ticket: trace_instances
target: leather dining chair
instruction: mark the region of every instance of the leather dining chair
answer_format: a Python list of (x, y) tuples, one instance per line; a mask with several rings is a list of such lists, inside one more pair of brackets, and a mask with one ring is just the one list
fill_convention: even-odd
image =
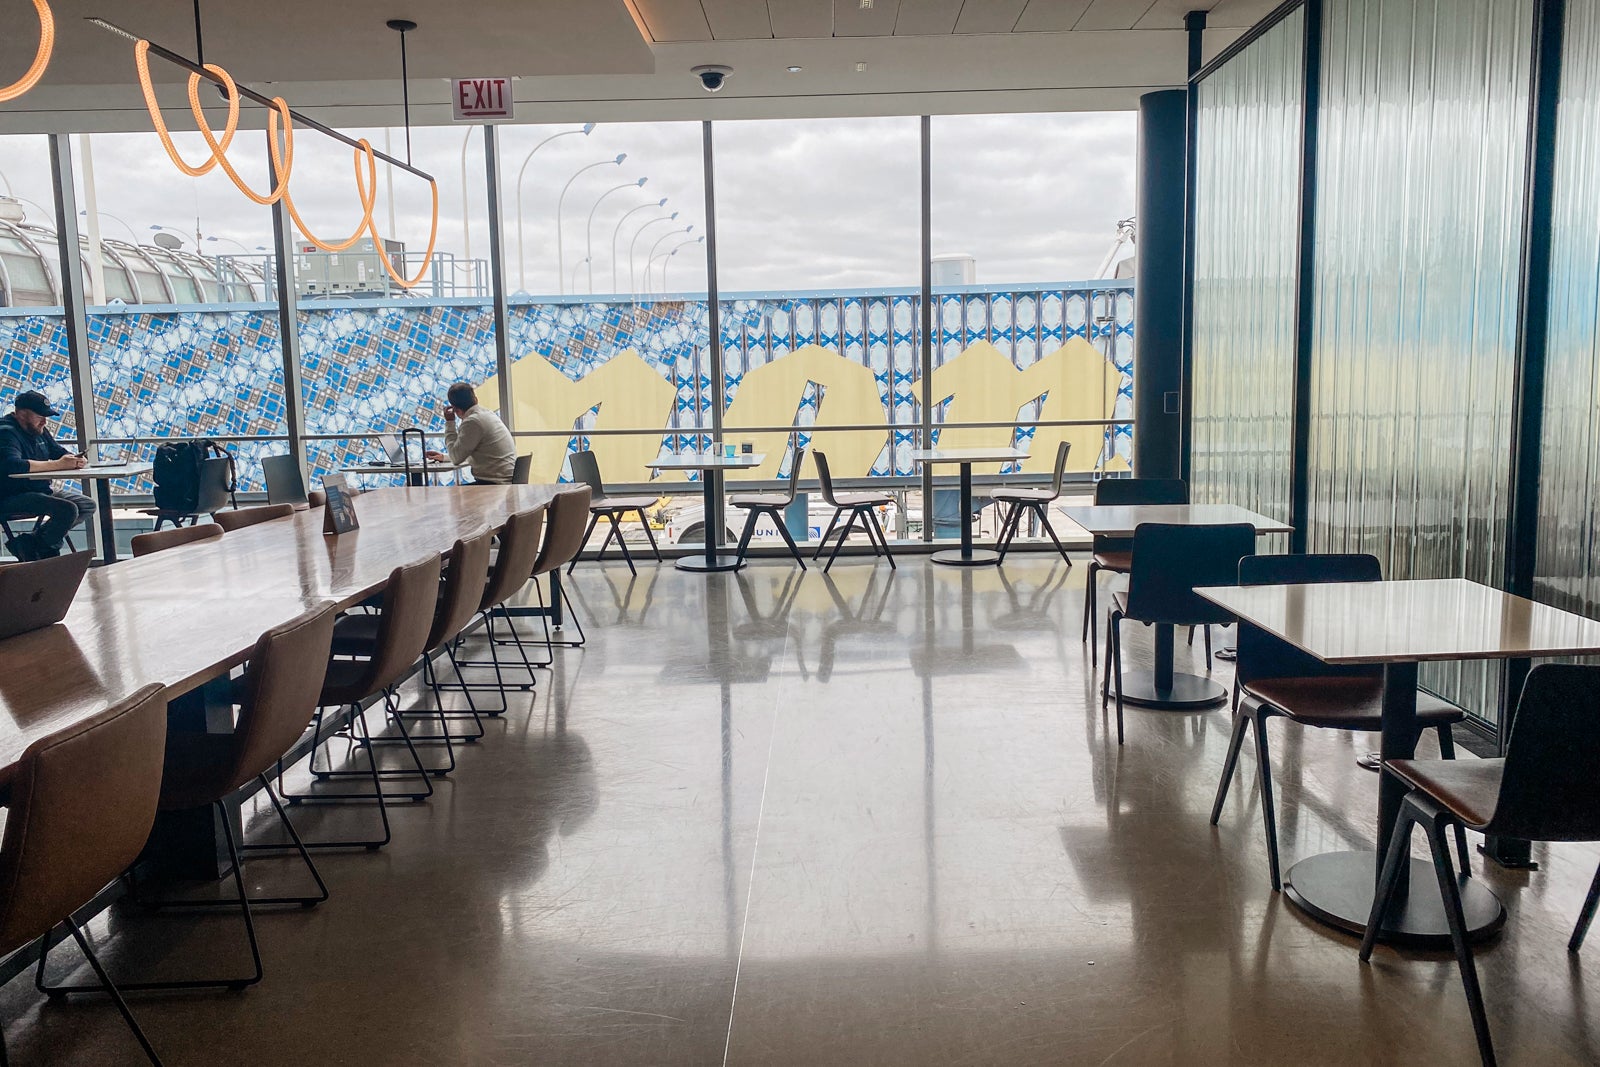
[(517, 455), (515, 462), (511, 484), (524, 485), (530, 484), (533, 454)]
[[(581, 451), (568, 456), (573, 481), (588, 486), (592, 494), (589, 506), (591, 517), (582, 542), (585, 547), (598, 522), (604, 517), (611, 526), (596, 556), (598, 562), (614, 537), (631, 572), (637, 573), (633, 558), (624, 538), (620, 522), (622, 517), (630, 513), (637, 513), (648, 538), (655, 560), (659, 562), (662, 558), (648, 520), (647, 509), (655, 504), (658, 498), (650, 495), (624, 496), (612, 496), (607, 493), (595, 455), (592, 451)], [(578, 561), (575, 555), (569, 566), (569, 574)]]
[(308, 507), (312, 509), (320, 508), (326, 506), (326, 492), (323, 490), (312, 490), (307, 495), (307, 499)]
[(209, 523), (186, 526), (178, 526), (163, 530), (135, 535), (130, 542), (133, 557), (139, 557), (197, 542), (213, 540), (223, 536), (224, 530), (220, 524)]
[(291, 517), (294, 513), (294, 507), (288, 503), (281, 503), (238, 509), (225, 510), (214, 513), (212, 520), (226, 532), (230, 532), (265, 522)]
[(1115, 593), (1108, 626), (1103, 702), (1115, 691), (1118, 744), (1124, 741), (1121, 624), (1124, 620), (1153, 625), (1193, 626), (1232, 622), (1232, 617), (1224, 610), (1193, 592), (1198, 587), (1235, 584), (1240, 560), (1254, 552), (1256, 533), (1250, 524), (1190, 525), (1143, 523), (1136, 528), (1128, 590)]
[(309, 502), (301, 467), (292, 455), (260, 456), (260, 461), (269, 504), (289, 504), (293, 506), (304, 506)]
[[(498, 534), (499, 543), (477, 611), (483, 619), (490, 656), (489, 660), (469, 660), (456, 657), (453, 662), (460, 680), (454, 683), (440, 683), (441, 688), (464, 692), (497, 692), (501, 694), (500, 708), (478, 709), (480, 714), (501, 715), (507, 710), (505, 670), (518, 668), (517, 663), (503, 664), (498, 650), (502, 643), (517, 646), (527, 680), (518, 686), (524, 691), (533, 689), (535, 665), (527, 656), (523, 638), (508, 615), (501, 611), (503, 605), (520, 591), (530, 578), (539, 555), (547, 508), (542, 507), (513, 514)], [(462, 668), (493, 669), (495, 682), (472, 682), (462, 678)], [(511, 636), (503, 639), (498, 636), (497, 617)], [(577, 494), (587, 504), (587, 489)]]
[[(1460, 885), (1470, 872), (1453, 870), (1445, 834), (1448, 828), (1464, 826), (1485, 834), (1535, 841), (1588, 842), (1600, 840), (1600, 775), (1595, 774), (1594, 753), (1600, 746), (1600, 666), (1542, 663), (1528, 674), (1511, 726), (1504, 758), (1463, 760), (1385, 760), (1382, 770), (1411, 789), (1400, 808), (1360, 950), (1360, 960), (1369, 962), (1385, 914), (1397, 888), (1402, 862), (1409, 859), (1413, 827), (1420, 826), (1426, 835), (1482, 1062), (1495, 1064), (1492, 1039), (1462, 907)], [(1588, 921), (1582, 919), (1567, 948), (1576, 953)]]
[(1065, 472), (1072, 442), (1062, 441), (1058, 446), (1051, 485), (1047, 488), (1031, 487), (1000, 487), (991, 492), (991, 498), (995, 503), (1009, 508), (1002, 520), (997, 544), (999, 563), (1003, 563), (1013, 541), (1017, 535), (1021, 518), (1029, 511), (1034, 513), (1062, 557), (1070, 567), (1072, 562), (1051, 523), (1048, 512), (1049, 506), (1061, 497)]
[(835, 491), (827, 458), (822, 450), (814, 450), (813, 455), (819, 483), (819, 491), (825, 502), (834, 508), (834, 512), (813, 556), (813, 560), (818, 559), (835, 530), (842, 515), (848, 510), (849, 518), (839, 535), (839, 539), (824, 567), (824, 573), (828, 572), (856, 523), (859, 519), (876, 556), (881, 551), (894, 570), (896, 565), (877, 517), (876, 509), (893, 503), (889, 494), (872, 492), (850, 493), (839, 493)]
[[(1083, 639), (1088, 642), (1092, 666), (1096, 661), (1098, 614), (1098, 575), (1103, 572), (1126, 575), (1131, 569), (1133, 544), (1131, 539), (1098, 536), (1093, 539), (1091, 560), (1088, 567), (1083, 625)], [(1190, 502), (1186, 482), (1174, 479), (1105, 478), (1095, 484), (1094, 506), (1143, 505), (1181, 505)]]
[[(1237, 642), (1232, 733), (1210, 820), (1217, 825), (1233, 778), (1247, 729), (1254, 729), (1256, 765), (1272, 890), (1281, 891), (1280, 865), (1266, 723), (1278, 716), (1305, 727), (1375, 732), (1382, 728), (1383, 668), (1328, 665), (1251, 624), (1241, 622)], [(1298, 555), (1248, 556), (1238, 563), (1239, 586), (1278, 585), (1381, 581), (1381, 564), (1374, 555)], [(1416, 701), (1419, 726), (1436, 730), (1441, 753), (1448, 759), (1455, 758), (1452, 725), (1465, 719), (1464, 711), (1420, 690)], [(1457, 844), (1463, 869), (1469, 867), (1465, 832), (1457, 827)]]
[[(259, 636), (242, 677), (232, 688), (240, 709), (234, 731), (225, 733), (184, 730), (168, 730), (158, 806), (162, 813), (214, 808), (227, 847), (235, 893), (232, 899), (149, 899), (137, 894), (138, 884), (130, 877), (139, 904), (156, 908), (240, 908), (252, 962), (252, 973), (239, 977), (122, 983), (124, 990), (242, 989), (261, 980), (263, 969), (252, 909), (257, 906), (278, 905), (314, 906), (328, 898), (327, 888), (265, 775), (300, 740), (315, 710), (322, 679), (305, 664), (326, 662), (336, 613), (326, 604)], [(260, 783), (318, 889), (314, 896), (251, 897), (245, 887), (241, 852), (247, 849), (282, 851), (283, 845), (247, 846), (237, 841), (226, 800), (250, 783)], [(94, 987), (56, 986), (47, 992), (91, 992)]]
[[(167, 710), (162, 687), (153, 683), (101, 713), (32, 743), (18, 760), (7, 800), (8, 811), (0, 847), (0, 953), (9, 954), (35, 941), (40, 941), (40, 966), (35, 982), (43, 984), (46, 943), (57, 926), (64, 924), (100, 982), (95, 991), (108, 994), (149, 1061), (159, 1067), (160, 1060), (74, 918), (74, 914), (133, 864), (147, 841), (158, 808)], [(0, 1062), (4, 1062), (4, 1042), (0, 1039)]]
[(770, 517), (793, 557), (805, 571), (808, 567), (785, 521), (783, 513), (795, 502), (806, 448), (797, 446), (793, 453), (791, 468), (785, 491), (773, 493), (757, 493), (735, 494), (728, 496), (727, 503), (730, 507), (746, 510), (748, 515), (738, 543), (737, 558), (743, 564), (758, 518), (765, 513)]
[[(291, 803), (376, 803), (383, 829), (382, 838), (305, 841), (306, 848), (380, 848), (392, 838), (386, 807), (390, 800), (407, 799), (420, 803), (434, 792), (427, 770), (411, 742), (402, 718), (395, 714), (398, 704), (394, 689), (423, 652), (436, 608), (442, 564), (438, 553), (392, 571), (383, 589), (377, 642), (369, 658), (329, 658), (312, 727), (309, 772), (319, 780), (361, 776), (370, 780), (372, 791), (286, 793), (282, 786), (283, 762), (278, 761), (276, 779), (279, 795)], [(396, 724), (415, 768), (381, 769), (366, 721), (364, 703), (377, 696), (389, 722)], [(348, 707), (351, 717), (337, 730), (363, 752), (367, 762), (366, 770), (341, 770), (330, 766), (319, 770), (316, 758), (326, 745), (324, 708)], [(385, 792), (382, 779), (395, 776), (418, 777), (425, 787), (420, 791)]]
[[(554, 573), (576, 556), (581, 548), (585, 517), (588, 510), (589, 489), (584, 488), (558, 493), (552, 499), (546, 510), (543, 541), (531, 572), (531, 578), (541, 611), (540, 617), (544, 630), (543, 643), (551, 656), (557, 643), (570, 647), (581, 647), (587, 639), (572, 602), (559, 582), (552, 581), (552, 598), (550, 604), (546, 604), (541, 578)], [(579, 640), (555, 642), (550, 625), (550, 611), (558, 602), (563, 610), (563, 619), (570, 619), (579, 631)], [(549, 666), (554, 660), (548, 658), (534, 666)]]

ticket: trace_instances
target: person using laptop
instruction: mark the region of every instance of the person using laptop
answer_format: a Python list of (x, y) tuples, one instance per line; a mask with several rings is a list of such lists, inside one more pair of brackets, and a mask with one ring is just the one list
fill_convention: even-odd
[(451, 384), (447, 392), (448, 405), (444, 411), (446, 452), (428, 451), (429, 461), (469, 465), (474, 482), (482, 484), (509, 484), (512, 480), (517, 456), (514, 439), (497, 414), (479, 405), (475, 389), (465, 381)]
[(69, 530), (93, 516), (97, 508), (93, 499), (50, 482), (14, 477), (18, 474), (78, 470), (88, 465), (82, 455), (71, 454), (55, 441), (48, 428), (49, 420), (60, 414), (41, 392), (27, 390), (15, 396), (13, 413), (0, 418), (0, 514), (8, 519), (37, 517), (43, 520), (34, 532), (19, 534), (7, 541), (7, 548), (18, 560), (34, 560), (58, 556)]

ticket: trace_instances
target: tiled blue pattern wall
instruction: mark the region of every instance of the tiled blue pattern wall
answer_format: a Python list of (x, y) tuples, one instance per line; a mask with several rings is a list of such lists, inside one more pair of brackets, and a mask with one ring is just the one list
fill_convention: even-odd
[(62, 428), (72, 427), (69, 356), (64, 319), (60, 309), (31, 309), (27, 314), (0, 308), (0, 413), (9, 410), (10, 399), (18, 392), (32, 389), (44, 392), (64, 413)]

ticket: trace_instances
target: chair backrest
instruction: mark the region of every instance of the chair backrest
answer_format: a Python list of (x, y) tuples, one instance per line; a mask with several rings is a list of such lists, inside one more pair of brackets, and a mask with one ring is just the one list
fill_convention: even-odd
[(307, 500), (309, 507), (313, 509), (326, 506), (326, 492), (323, 490), (312, 490), (307, 495)]
[(196, 542), (220, 538), (224, 533), (223, 527), (215, 523), (197, 524), (185, 527), (175, 527), (164, 530), (136, 535), (131, 539), (131, 550), (135, 557), (142, 556)]
[[(1095, 484), (1094, 505), (1099, 506), (1138, 505), (1181, 505), (1190, 502), (1186, 482), (1177, 479), (1105, 478)], [(1093, 539), (1092, 551), (1099, 552), (1131, 550), (1132, 539), (1098, 536)]]
[(478, 609), (488, 610), (502, 603), (520, 590), (532, 575), (534, 564), (539, 555), (541, 536), (546, 518), (546, 508), (514, 513), (499, 533), (500, 546)]
[(218, 511), (213, 516), (213, 520), (225, 532), (230, 532), (265, 522), (290, 517), (294, 514), (294, 507), (288, 503), (282, 503), (239, 509), (233, 509)]
[(797, 445), (793, 451), (789, 475), (786, 486), (786, 494), (789, 502), (793, 503), (797, 495), (803, 464), (806, 453), (806, 447)]
[(262, 456), (260, 460), (269, 503), (303, 504), (307, 502), (307, 493), (301, 468), (292, 455)]
[(10, 790), (9, 810), (0, 847), (0, 952), (8, 953), (43, 935), (86, 903), (134, 862), (147, 840), (156, 814), (162, 775), (166, 728), (166, 703), (161, 685), (151, 684), (96, 716), (32, 743), (18, 760)]
[(1059, 497), (1062, 493), (1065, 473), (1071, 448), (1071, 441), (1061, 441), (1058, 445), (1052, 480), (1052, 490), (1055, 497)]
[(1192, 592), (1196, 587), (1235, 585), (1240, 560), (1254, 552), (1256, 531), (1250, 524), (1196, 525), (1146, 523), (1138, 525), (1133, 540), (1133, 562), (1129, 580), (1128, 616), (1144, 622), (1196, 625), (1232, 622), (1230, 613)]
[(606, 493), (596, 456), (592, 451), (586, 450), (570, 454), (568, 458), (573, 482), (586, 485), (591, 489), (594, 500), (604, 497)]
[(578, 489), (557, 493), (552, 499), (545, 512), (543, 541), (529, 576), (536, 578), (558, 569), (576, 556), (582, 547), (589, 511), (591, 491), (587, 486)]
[(511, 484), (525, 485), (531, 483), (532, 454), (517, 455), (514, 463), (514, 467)]
[(812, 452), (819, 484), (819, 490), (825, 502), (834, 507), (840, 506), (837, 501), (827, 458), (824, 452), (819, 449)]
[[(1238, 582), (1239, 586), (1317, 584), (1351, 582), (1373, 582), (1382, 580), (1381, 562), (1373, 555), (1317, 554), (1253, 555), (1238, 561)], [(1241, 621), (1236, 644), (1236, 677), (1241, 684), (1269, 678), (1317, 678), (1382, 677), (1382, 667), (1329, 665), (1249, 623)]]
[(391, 574), (384, 590), (377, 636), (367, 672), (359, 684), (369, 694), (378, 692), (397, 682), (425, 650), (437, 603), (442, 566), (441, 557), (435, 553), (418, 562), (397, 568)]
[(426, 652), (435, 651), (460, 634), (478, 610), (488, 580), (493, 534), (487, 530), (477, 536), (458, 540), (453, 547), (442, 585), (432, 625), (427, 639)]
[(223, 781), (219, 781), (218, 798), (227, 795), (268, 770), (299, 740), (315, 713), (325, 674), (322, 668), (329, 660), (336, 610), (329, 603), (263, 633), (256, 642), (241, 680), (244, 697), (234, 733), (234, 763)]
[(231, 479), (233, 470), (233, 458), (224, 456), (213, 456), (202, 461), (198, 481), (195, 514), (204, 514), (219, 511), (229, 506), (232, 501)]
[(1600, 665), (1544, 664), (1535, 667), (1527, 677), (1511, 726), (1507, 754), (1495, 811), (1486, 832), (1532, 840), (1579, 841), (1600, 840), (1600, 776), (1595, 773), (1595, 752), (1600, 749)]

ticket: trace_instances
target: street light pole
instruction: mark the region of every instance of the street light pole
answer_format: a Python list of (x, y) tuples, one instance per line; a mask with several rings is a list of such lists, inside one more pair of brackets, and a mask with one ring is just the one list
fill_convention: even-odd
[(666, 281), (666, 274), (667, 266), (680, 249), (704, 242), (706, 237), (702, 236), (693, 240), (684, 241), (663, 255), (660, 282), (662, 295), (667, 292)]
[(624, 213), (619, 219), (614, 230), (611, 242), (613, 278), (611, 292), (618, 293), (618, 273), (619, 257), (617, 253), (617, 242), (623, 222), (632, 215), (641, 210), (652, 207), (664, 207), (668, 198), (664, 197), (654, 204), (646, 203), (637, 206)]
[[(609, 189), (600, 195), (592, 206), (586, 224), (586, 254), (585, 261), (588, 265), (589, 287), (590, 296), (594, 294), (594, 287), (592, 263), (593, 259), (592, 240), (592, 225), (599, 206), (610, 195), (615, 192), (631, 188), (642, 188), (649, 179), (642, 177), (635, 182), (624, 183)], [(611, 292), (615, 292), (614, 284)], [(615, 268), (613, 272), (615, 278)]]
[(602, 160), (582, 167), (569, 178), (558, 197), (555, 219), (557, 235), (558, 267), (558, 282), (562, 287), (562, 295), (565, 295), (564, 246), (562, 215), (565, 197), (574, 181), (585, 172), (607, 165), (620, 165), (626, 160), (626, 153), (620, 153), (613, 159)]
[(630, 294), (637, 291), (635, 285), (634, 256), (639, 239), (650, 227), (658, 223), (674, 221), (680, 214), (676, 211), (668, 215), (660, 216), (644, 223), (636, 232), (630, 244), (629, 262), (630, 266)]
[(467, 128), (460, 154), (461, 193), (461, 203), (465, 258), (470, 266), (472, 260), (469, 205), (467, 178), (467, 154), (473, 134), (479, 129), (475, 126)]
[(579, 133), (587, 135), (595, 128), (596, 123), (586, 123), (580, 130), (568, 130), (553, 134), (536, 144), (524, 159), (519, 169), (516, 186), (517, 220), (517, 245), (519, 276), (518, 288), (526, 292), (525, 263), (523, 251), (523, 226), (522, 183), (526, 170), (534, 155), (547, 144), (558, 138)]
[(661, 245), (679, 234), (687, 235), (693, 230), (694, 225), (690, 224), (683, 229), (670, 231), (657, 240), (651, 248), (647, 261), (645, 275), (646, 289), (648, 293), (649, 274), (652, 264)]
[[(129, 233), (132, 238), (135, 245), (140, 243), (136, 233), (128, 222), (122, 218), (111, 213), (103, 211), (97, 211), (98, 215), (112, 219), (124, 227)], [(79, 215), (87, 217), (88, 212), (80, 208)]]

